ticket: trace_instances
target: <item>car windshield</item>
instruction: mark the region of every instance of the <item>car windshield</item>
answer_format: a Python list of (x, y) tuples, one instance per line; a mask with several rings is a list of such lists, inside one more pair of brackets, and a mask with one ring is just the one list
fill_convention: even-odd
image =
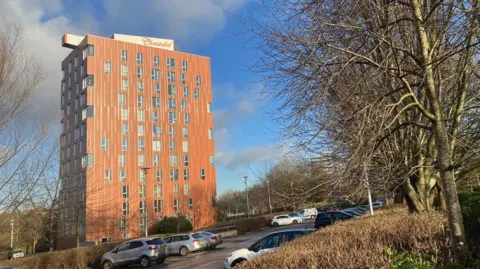
[(295, 213), (292, 213), (288, 215), (291, 217), (295, 217), (299, 216)]
[(203, 235), (199, 233), (195, 233), (197, 234), (193, 234), (192, 237), (196, 239), (200, 239), (203, 238)]
[(146, 241), (147, 244), (150, 245), (160, 245), (165, 244), (163, 240), (160, 238), (156, 238), (151, 240)]

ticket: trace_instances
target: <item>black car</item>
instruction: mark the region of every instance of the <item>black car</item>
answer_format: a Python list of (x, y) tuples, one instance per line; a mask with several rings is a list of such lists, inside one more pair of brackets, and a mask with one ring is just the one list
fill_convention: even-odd
[(337, 221), (349, 219), (353, 218), (353, 216), (352, 215), (345, 212), (339, 211), (335, 211), (333, 212), (327, 212), (319, 213), (316, 218), (314, 226), (316, 229), (330, 225), (336, 222)]

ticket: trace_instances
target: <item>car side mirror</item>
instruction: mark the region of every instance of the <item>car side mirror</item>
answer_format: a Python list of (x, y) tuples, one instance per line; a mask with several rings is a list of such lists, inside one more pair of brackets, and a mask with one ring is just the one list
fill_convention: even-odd
[(116, 249), (112, 251), (114, 252), (112, 253), (117, 254), (118, 253), (118, 249)]

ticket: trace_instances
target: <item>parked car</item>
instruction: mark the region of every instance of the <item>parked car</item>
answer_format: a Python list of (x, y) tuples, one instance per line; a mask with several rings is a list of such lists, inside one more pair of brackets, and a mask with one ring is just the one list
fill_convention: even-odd
[(207, 243), (204, 238), (203, 234), (199, 233), (190, 233), (188, 234), (180, 234), (167, 237), (163, 239), (167, 246), (167, 255), (177, 255), (186, 256), (190, 252), (201, 250), (207, 247)]
[(303, 219), (314, 219), (318, 213), (318, 210), (315, 208), (305, 208), (298, 212), (298, 214), (302, 216)]
[(344, 209), (339, 212), (344, 212), (353, 216), (361, 216), (365, 213), (363, 211), (361, 212), (355, 211), (357, 210), (352, 209), (348, 208), (350, 209)]
[(271, 226), (276, 227), (282, 225), (286, 225), (302, 223), (303, 222), (303, 218), (295, 213), (287, 215), (282, 215), (276, 216), (272, 219), (271, 224)]
[(166, 243), (160, 238), (140, 238), (124, 242), (112, 250), (102, 255), (101, 260), (102, 269), (111, 269), (115, 267), (121, 267), (133, 264), (138, 264), (143, 268), (148, 267), (154, 260), (158, 265), (164, 262), (166, 255)]
[(9, 251), (8, 256), (9, 261), (11, 259), (15, 259), (22, 258), (26, 255), (25, 254), (22, 250), (12, 250), (14, 251)]
[(237, 250), (228, 254), (225, 263), (225, 268), (230, 269), (243, 262), (248, 261), (255, 257), (263, 255), (266, 253), (274, 251), (278, 248), (279, 245), (293, 240), (315, 231), (315, 230), (310, 228), (308, 229), (295, 229), (285, 230), (277, 232), (272, 233), (264, 237), (253, 244), (249, 248), (245, 248)]
[(317, 211), (320, 212), (327, 212), (338, 211), (342, 209), (339, 207), (333, 206), (329, 206), (327, 207), (321, 207), (317, 208)]
[(13, 266), (9, 266), (3, 267), (4, 266), (0, 267), (0, 269), (18, 269), (18, 267)]
[(335, 211), (331, 212), (327, 212), (319, 213), (316, 218), (315, 221), (314, 227), (316, 229), (330, 225), (338, 221), (345, 220), (353, 218), (353, 216), (352, 215), (342, 211)]
[(221, 237), (221, 236), (218, 235), (210, 232), (196, 232), (202, 234), (205, 241), (207, 245), (206, 249), (213, 249), (217, 246), (221, 244), (223, 241)]
[(372, 204), (373, 208), (376, 209), (381, 207), (385, 204), (384, 203), (383, 201), (377, 201), (373, 203)]

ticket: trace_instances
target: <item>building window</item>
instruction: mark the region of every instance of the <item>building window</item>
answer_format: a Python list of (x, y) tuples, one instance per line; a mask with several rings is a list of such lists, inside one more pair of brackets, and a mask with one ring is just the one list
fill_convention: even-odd
[(125, 50), (121, 50), (121, 61), (127, 61), (127, 51)]
[(184, 84), (186, 83), (186, 75), (183, 73), (181, 73), (181, 83)]
[(128, 138), (123, 138), (122, 141), (122, 150), (124, 151), (128, 151)]
[(174, 168), (170, 169), (170, 180), (173, 181), (177, 181), (178, 179), (178, 169), (172, 169)]
[(177, 116), (176, 112), (169, 112), (169, 123), (176, 123), (177, 120)]
[(159, 212), (163, 212), (163, 200), (154, 200), (154, 212), (158, 213)]
[(188, 141), (182, 141), (182, 151), (184, 152), (188, 152)]
[(119, 162), (119, 166), (123, 167), (124, 165), (125, 167), (125, 154), (120, 154), (118, 155), (119, 157), (118, 156)]
[(154, 80), (159, 80), (160, 76), (159, 71), (158, 69), (152, 69), (151, 72), (151, 79)]
[(137, 53), (137, 58), (136, 60), (137, 64), (143, 64), (143, 54), (141, 53)]
[(152, 97), (152, 107), (155, 108), (160, 108), (160, 97)]
[(203, 169), (200, 169), (200, 174), (201, 180), (205, 180), (206, 178), (206, 174), (205, 169), (201, 168)]
[(159, 111), (152, 111), (152, 120), (153, 122), (157, 122), (159, 121), (158, 112)]
[(125, 182), (126, 180), (126, 171), (124, 170), (119, 170), (119, 178), (121, 182)]
[(187, 101), (186, 100), (182, 100), (181, 105), (181, 107), (182, 111), (188, 110), (187, 109)]
[(163, 177), (163, 173), (161, 169), (156, 169), (156, 181), (162, 181)]
[(138, 150), (140, 151), (144, 151), (145, 147), (145, 143), (144, 139), (139, 139), (138, 142)]
[(108, 138), (104, 137), (101, 140), (101, 150), (106, 151), (108, 150)]
[(173, 191), (174, 195), (179, 195), (179, 184), (174, 184), (174, 186)]
[(167, 58), (167, 68), (174, 68), (175, 66), (175, 60), (172, 58)]
[(143, 78), (143, 67), (137, 67), (137, 78)]
[(189, 180), (189, 169), (184, 169), (183, 173), (184, 171), (184, 180)]
[(140, 167), (144, 167), (145, 165), (145, 156), (141, 154), (139, 155), (138, 156), (138, 166)]
[(189, 209), (193, 209), (193, 199), (192, 198), (188, 198), (188, 207)]
[(80, 68), (80, 74), (82, 77), (85, 73), (85, 67), (83, 63)]
[(163, 194), (163, 188), (162, 184), (155, 184), (154, 187), (154, 197), (161, 197)]
[(105, 170), (104, 173), (105, 171), (104, 176), (104, 181), (107, 182), (111, 182), (111, 170)]
[(153, 149), (153, 151), (158, 152), (162, 151), (161, 150), (161, 141), (157, 140), (153, 140), (155, 141), (152, 141)]
[(168, 95), (176, 95), (176, 86), (174, 85), (168, 85)]
[(168, 100), (168, 105), (169, 109), (173, 110), (176, 109), (176, 99), (170, 98)]
[(159, 66), (159, 56), (154, 56), (153, 59), (154, 66)]
[(129, 213), (129, 202), (123, 202), (122, 207), (122, 211), (123, 215), (128, 215)]
[(122, 90), (128, 90), (128, 79), (122, 79)]
[(168, 126), (169, 128), (169, 137), (174, 137), (175, 135), (175, 127), (173, 126)]
[(138, 188), (138, 193), (140, 198), (144, 198), (145, 196), (145, 185), (139, 185)]
[(201, 86), (202, 83), (201, 76), (196, 76), (196, 84), (197, 86)]
[(213, 130), (214, 129), (210, 128), (208, 130), (208, 139), (212, 139), (213, 135)]
[(188, 138), (188, 128), (186, 127), (182, 127), (182, 137), (184, 138)]
[(121, 117), (122, 120), (128, 120), (128, 108), (122, 108)]
[(144, 82), (142, 81), (137, 81), (137, 89), (140, 93), (141, 92), (144, 90)]
[(124, 199), (129, 198), (129, 187), (127, 186), (122, 186), (122, 196)]
[(211, 103), (207, 103), (207, 113), (210, 113), (211, 111)]
[(94, 77), (93, 75), (89, 75), (84, 78), (83, 77), (82, 84), (84, 90), (88, 87), (93, 87), (94, 85)]
[(128, 135), (128, 125), (127, 123), (123, 123), (122, 126), (122, 135)]
[(119, 93), (118, 96), (118, 104), (121, 105), (125, 105), (125, 95), (123, 93)]
[(144, 101), (143, 103), (144, 99), (142, 95), (138, 95), (140, 96), (137, 96), (137, 105), (140, 107), (142, 107), (144, 103)]
[(154, 86), (155, 93), (159, 94), (160, 92), (160, 84), (159, 83), (155, 83)]
[(81, 128), (80, 127), (76, 127), (75, 129), (75, 133), (74, 138), (75, 140), (79, 139), (79, 138), (81, 134), (81, 130), (80, 130)]
[(145, 180), (145, 171), (144, 169), (140, 169), (139, 172), (139, 181), (144, 182)]
[(82, 124), (80, 127), (80, 135), (83, 136), (85, 135), (85, 124)]
[(170, 166), (177, 166), (178, 164), (178, 159), (177, 155), (170, 155)]
[(174, 211), (179, 211), (180, 205), (180, 200), (178, 199), (174, 199)]
[(170, 140), (169, 143), (169, 150), (172, 152), (176, 151), (175, 150), (175, 142), (174, 140)]
[(184, 116), (184, 123), (186, 124), (190, 124), (190, 118), (189, 113), (185, 113)]
[(159, 155), (155, 154), (154, 156), (153, 154), (153, 166), (158, 166), (159, 164)]
[(143, 124), (139, 124), (138, 127), (138, 131), (137, 129), (138, 136), (144, 136), (144, 126)]
[(137, 119), (139, 121), (144, 121), (145, 116), (144, 115), (145, 111), (143, 110), (138, 110)]
[(128, 67), (127, 65), (123, 65), (122, 63), (121, 68), (122, 77), (123, 76), (128, 76)]
[(194, 90), (194, 97), (195, 99), (199, 99), (199, 93), (200, 95), (199, 91), (199, 90), (200, 89), (196, 88)]
[(104, 72), (107, 74), (111, 74), (111, 62), (105, 62), (104, 65)]
[(145, 208), (146, 210), (145, 205), (145, 201), (140, 201), (139, 204), (139, 213), (141, 214), (145, 213)]
[(152, 126), (153, 136), (155, 137), (159, 137), (161, 134), (161, 127), (158, 125), (154, 125)]
[(184, 87), (184, 89), (183, 94), (185, 98), (187, 98), (189, 94), (189, 90), (188, 87)]
[(184, 155), (183, 162), (184, 160), (184, 165), (187, 166), (188, 166), (189, 162), (189, 160), (188, 155)]
[(95, 52), (94, 45), (87, 45), (84, 50), (83, 53), (83, 57), (84, 55), (83, 59), (84, 59), (88, 56), (94, 56), (95, 54)]
[(188, 62), (186, 61), (182, 61), (182, 71), (187, 71), (188, 69)]
[(212, 165), (213, 167), (214, 163), (214, 156), (212, 155), (210, 155), (210, 165)]
[(175, 72), (168, 71), (167, 74), (167, 81), (170, 82), (175, 82)]

